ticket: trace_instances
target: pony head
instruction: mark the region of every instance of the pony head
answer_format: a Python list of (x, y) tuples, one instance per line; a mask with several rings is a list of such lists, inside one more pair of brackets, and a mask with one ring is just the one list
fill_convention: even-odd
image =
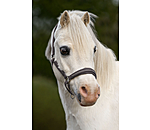
[[(73, 12), (64, 11), (58, 19), (59, 19), (56, 30), (53, 29), (51, 36), (51, 39), (47, 47), (46, 52), (46, 57), (50, 60), (51, 60), (52, 50), (51, 52), (52, 44), (53, 40), (54, 42), (54, 48), (55, 53), (54, 57), (57, 62), (60, 69), (64, 71), (66, 75), (70, 75), (78, 70), (85, 68), (90, 68), (94, 70), (95, 70), (95, 56), (97, 52), (97, 48), (87, 27), (91, 25), (88, 24), (92, 23), (90, 19), (90, 15), (94, 15), (93, 14), (86, 12), (72, 11)], [(97, 100), (100, 95), (100, 87), (95, 77), (91, 74), (85, 74), (77, 77), (76, 77), (70, 81), (70, 86), (71, 90), (75, 95), (77, 100), (81, 106), (90, 106), (96, 103)], [(59, 82), (64, 83), (64, 78), (60, 73), (57, 68), (53, 65), (53, 70), (56, 77)], [(65, 93), (67, 91), (64, 85), (63, 85)], [(55, 37), (55, 42), (54, 40)]]

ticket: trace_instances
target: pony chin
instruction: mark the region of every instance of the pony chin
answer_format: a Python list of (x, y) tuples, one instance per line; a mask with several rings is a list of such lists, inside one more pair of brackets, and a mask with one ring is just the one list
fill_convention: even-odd
[(76, 99), (80, 106), (85, 107), (89, 107), (94, 105), (95, 103), (96, 105), (96, 102), (90, 103), (80, 102), (76, 96)]

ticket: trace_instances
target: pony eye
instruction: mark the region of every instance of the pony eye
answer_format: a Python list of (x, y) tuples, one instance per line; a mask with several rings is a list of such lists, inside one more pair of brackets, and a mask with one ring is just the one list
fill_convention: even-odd
[(96, 52), (97, 48), (95, 45), (94, 50), (94, 54)]
[(70, 48), (66, 46), (62, 46), (61, 48), (60, 46), (60, 53), (63, 55), (69, 55), (70, 53)]

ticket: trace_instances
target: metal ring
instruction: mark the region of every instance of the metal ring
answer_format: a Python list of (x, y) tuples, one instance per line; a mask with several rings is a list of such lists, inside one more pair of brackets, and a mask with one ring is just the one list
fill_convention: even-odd
[(70, 98), (73, 99), (75, 98), (75, 95), (70, 95)]
[(67, 84), (70, 82), (69, 77), (67, 75), (66, 80)]

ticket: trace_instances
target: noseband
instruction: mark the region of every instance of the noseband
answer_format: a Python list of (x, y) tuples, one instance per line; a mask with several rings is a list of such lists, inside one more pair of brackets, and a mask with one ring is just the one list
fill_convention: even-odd
[(73, 96), (75, 95), (75, 94), (71, 92), (70, 85), (71, 84), (69, 84), (71, 80), (78, 76), (86, 74), (92, 74), (97, 80), (97, 77), (95, 71), (91, 68), (85, 68), (78, 70), (71, 74), (72, 75), (67, 76), (65, 72), (59, 68), (58, 62), (56, 61), (54, 57), (55, 53), (55, 50), (54, 45), (55, 39), (54, 34), (58, 25), (59, 24), (57, 24), (54, 29), (53, 33), (52, 46), (52, 54), (51, 61), (52, 67), (54, 63), (55, 66), (62, 75), (63, 76), (65, 80), (64, 84), (69, 93)]

